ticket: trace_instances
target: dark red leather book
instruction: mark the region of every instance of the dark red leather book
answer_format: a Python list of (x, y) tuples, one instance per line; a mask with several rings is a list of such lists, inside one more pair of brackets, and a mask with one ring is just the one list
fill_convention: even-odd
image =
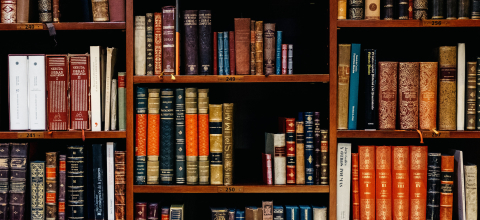
[(218, 32), (214, 32), (213, 39), (213, 75), (218, 75)]
[(392, 201), (392, 215), (393, 219), (408, 219), (409, 213), (409, 174), (409, 146), (392, 146)]
[(278, 133), (286, 133), (286, 118), (284, 117), (279, 117), (278, 119), (279, 125), (278, 123), (279, 127)]
[(359, 157), (358, 153), (352, 153), (352, 204), (352, 219), (355, 220), (359, 220), (360, 218), (360, 211), (359, 207), (360, 203), (359, 192)]
[(70, 107), (70, 129), (77, 130), (90, 130), (90, 125), (91, 125), (89, 116), (90, 106), (89, 96), (90, 92), (90, 86), (89, 77), (90, 79), (89, 54), (81, 54), (79, 55), (69, 55), (70, 83), (70, 100), (71, 98)]
[(410, 215), (409, 220), (426, 220), (427, 194), (427, 190), (428, 156), (428, 146), (410, 146)]
[(67, 92), (69, 79), (67, 55), (46, 55), (47, 93), (47, 102), (48, 130), (67, 130), (69, 127), (69, 109)]
[(110, 22), (125, 22), (125, 18), (126, 14), (125, 11), (126, 3), (125, 5), (125, 0), (108, 0), (109, 4), (109, 14)]
[(271, 185), (273, 184), (272, 167), (272, 165), (271, 154), (268, 154), (262, 153), (263, 176), (263, 180), (264, 184)]
[(375, 218), (375, 183), (375, 146), (358, 146), (359, 158), (359, 175), (360, 209), (360, 213), (361, 219), (368, 220), (374, 220)]
[(391, 146), (376, 146), (376, 219), (381, 220), (392, 220), (392, 207), (391, 200), (392, 196), (391, 173)]
[(286, 118), (286, 143), (287, 157), (286, 155), (287, 163), (287, 175), (286, 180), (287, 178), (287, 184), (295, 184), (296, 182), (296, 152), (295, 131), (295, 118)]
[(440, 220), (452, 220), (453, 212), (453, 197), (454, 175), (454, 171), (455, 161), (454, 156), (442, 156), (441, 165), (441, 173), (440, 182), (441, 186), (440, 197)]
[(282, 44), (282, 51), (281, 58), (282, 66), (282, 70), (281, 74), (283, 75), (287, 75), (288, 63), (288, 44)]
[(176, 10), (174, 6), (166, 6), (162, 8), (162, 18), (163, 50), (163, 71), (165, 75), (175, 75), (176, 65), (175, 67), (176, 61), (176, 47), (175, 18), (175, 12)]
[(235, 32), (233, 31), (229, 31), (229, 53), (230, 71), (230, 75), (235, 75), (236, 73), (236, 66), (235, 49)]
[(145, 202), (136, 202), (135, 205), (135, 220), (146, 220), (147, 218), (147, 203)]
[(397, 96), (398, 62), (378, 62), (379, 74), (379, 81), (378, 79), (379, 87), (379, 118), (379, 130), (394, 130), (396, 125)]
[(251, 61), (251, 52), (250, 50), (252, 45), (251, 44), (252, 37), (251, 36), (251, 18), (235, 18), (235, 46), (236, 68), (236, 74), (241, 75), (247, 75), (251, 74), (251, 67), (250, 69)]
[(408, 6), (409, 4), (408, 8), (409, 16), (408, 15), (410, 21), (411, 20), (414, 18), (413, 13), (413, 0), (408, 0)]

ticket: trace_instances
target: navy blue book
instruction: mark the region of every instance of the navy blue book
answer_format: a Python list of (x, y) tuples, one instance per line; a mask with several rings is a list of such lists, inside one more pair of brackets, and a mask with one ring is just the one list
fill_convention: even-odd
[(229, 60), (230, 62), (229, 53), (229, 33), (230, 32), (227, 31), (223, 32), (223, 51), (224, 57), (223, 55), (224, 69), (224, 75), (230, 75), (230, 67)]
[(285, 208), (285, 215), (287, 220), (299, 220), (299, 208), (298, 206), (294, 206), (286, 205)]
[(440, 194), (441, 188), (440, 190), (441, 160), (441, 153), (428, 153), (428, 162), (427, 185), (427, 208), (426, 212), (427, 216), (427, 220), (440, 219), (439, 212), (440, 214)]
[(283, 206), (273, 206), (273, 220), (282, 220), (286, 219), (284, 217), (284, 210)]
[[(90, 183), (93, 189), (93, 198), (89, 199), (89, 203), (93, 201), (93, 214), (92, 219), (104, 219), (106, 216), (105, 198), (106, 192), (106, 180), (104, 170), (106, 170), (105, 151), (103, 144), (92, 144), (91, 158), (91, 168), (89, 169), (92, 173), (86, 176), (91, 176), (93, 181)], [(89, 209), (88, 211), (89, 215), (91, 212)]]
[(224, 61), (224, 51), (223, 46), (224, 48), (223, 37), (223, 32), (218, 32), (218, 49), (217, 47), (218, 53), (218, 75), (227, 75), (225, 74)]
[(176, 184), (186, 184), (186, 150), (185, 152), (186, 147), (185, 142), (185, 92), (184, 88), (177, 88), (175, 91), (175, 124), (176, 153), (176, 169), (175, 176)]
[(235, 219), (236, 220), (244, 220), (245, 218), (245, 212), (243, 211), (238, 210), (237, 212), (236, 210)]
[(314, 167), (315, 163), (314, 154), (314, 113), (312, 112), (305, 112), (305, 184), (308, 185), (314, 185)]
[(300, 220), (313, 220), (313, 215), (312, 208), (310, 206), (306, 205), (301, 205), (299, 206), (300, 210), (299, 212), (300, 214)]
[(367, 65), (366, 64), (365, 91), (365, 129), (376, 129), (377, 123), (377, 98), (376, 100), (377, 92), (377, 84), (376, 49), (365, 49), (365, 54)]
[(199, 10), (199, 19), (198, 23), (199, 35), (199, 75), (212, 75), (212, 55), (213, 51), (212, 44), (213, 39), (212, 35), (211, 22), (211, 10)]
[(227, 220), (228, 218), (227, 213), (228, 215), (228, 209), (226, 208), (211, 208), (211, 219), (213, 220), (222, 219)]
[(351, 44), (351, 55), (350, 74), (349, 97), (348, 96), (349, 101), (348, 120), (348, 130), (357, 130), (358, 105), (358, 93), (359, 89), (360, 59), (360, 50), (361, 44)]
[[(140, 156), (135, 155), (135, 174), (134, 172), (135, 180), (135, 184), (138, 185), (145, 185), (146, 183), (146, 155), (142, 155)], [(136, 98), (135, 102), (136, 108), (136, 114), (147, 114), (147, 88), (143, 87), (137, 87), (136, 90)]]
[(281, 62), (281, 55), (282, 51), (281, 47), (282, 43), (282, 31), (277, 31), (276, 44), (276, 71), (276, 75), (281, 75), (281, 71), (282, 67)]
[(173, 184), (174, 168), (174, 145), (175, 141), (174, 126), (174, 119), (175, 115), (174, 108), (174, 91), (170, 88), (162, 88), (160, 96), (161, 103), (160, 104), (160, 155), (160, 184)]

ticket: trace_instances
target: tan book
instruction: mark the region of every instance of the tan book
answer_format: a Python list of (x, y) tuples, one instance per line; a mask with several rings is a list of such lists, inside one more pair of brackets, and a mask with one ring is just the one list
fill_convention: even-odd
[(429, 130), (436, 129), (437, 107), (437, 86), (438, 80), (437, 76), (438, 72), (438, 62), (420, 62), (420, 83), (419, 106), (419, 129), (424, 130)]
[(365, 20), (380, 20), (380, 0), (365, 0)]
[(351, 44), (338, 44), (338, 68), (337, 73), (338, 77), (337, 96), (337, 126), (339, 130), (344, 129), (348, 129), (348, 113), (349, 91), (350, 69)]
[(418, 62), (399, 62), (399, 69), (398, 90), (399, 100), (399, 119), (400, 129), (405, 130), (418, 129), (418, 107), (419, 103), (418, 99), (419, 85), (419, 72), (420, 70)]
[(222, 162), (223, 154), (223, 143), (222, 124), (222, 120), (223, 104), (209, 104), (209, 124), (210, 134), (209, 132), (210, 140), (210, 158), (211, 156), (210, 165), (210, 181), (212, 185), (223, 185), (223, 160)]
[(456, 82), (457, 72), (457, 46), (442, 46), (439, 50), (439, 93), (438, 101), (439, 99), (438, 108), (439, 119), (438, 124), (439, 130), (456, 130), (456, 121), (457, 117), (456, 108), (457, 102), (456, 97), (456, 92), (457, 86)]
[(108, 0), (92, 0), (92, 7), (93, 21), (96, 22), (108, 22), (109, 20), (109, 7)]
[(158, 185), (159, 183), (159, 161), (147, 161), (147, 184), (152, 185)]
[(340, 20), (347, 19), (347, 15), (346, 17), (347, 11), (347, 1), (345, 0), (338, 0), (338, 18), (336, 19)]
[(146, 75), (146, 29), (145, 16), (135, 16), (135, 49), (135, 75), (139, 76), (140, 75)]
[(224, 159), (223, 163), (224, 173), (224, 185), (233, 185), (233, 150), (234, 146), (233, 135), (234, 123), (233, 119), (234, 109), (234, 103), (224, 103), (223, 106), (223, 130), (222, 128), (223, 134), (223, 155)]
[(16, 11), (17, 19), (17, 23), (28, 23), (29, 21), (29, 12), (30, 0), (17, 0)]
[(255, 46), (255, 74), (258, 75), (264, 75), (263, 70), (263, 21), (256, 21), (255, 28), (256, 35)]
[(305, 184), (305, 157), (304, 152), (305, 138), (304, 127), (304, 123), (303, 119), (299, 119), (299, 121), (296, 121), (296, 174), (296, 183), (297, 185), (301, 185)]

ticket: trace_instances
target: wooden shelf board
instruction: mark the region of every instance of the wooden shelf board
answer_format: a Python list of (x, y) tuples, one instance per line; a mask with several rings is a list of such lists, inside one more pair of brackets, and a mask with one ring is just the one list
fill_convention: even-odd
[[(425, 20), (425, 26), (424, 21), (420, 20), (337, 20), (337, 27), (360, 27), (358, 28), (367, 27), (480, 27), (480, 20), (449, 20), (444, 19), (440, 20)], [(436, 25), (432, 25), (432, 21), (437, 21)], [(437, 22), (439, 21), (443, 22), (443, 26), (442, 23)]]
[[(172, 76), (168, 75), (161, 77), (157, 75), (153, 76), (134, 76), (134, 83), (260, 83), (283, 82), (329, 82), (329, 74), (298, 74), (296, 75), (271, 75), (267, 77), (259, 75), (229, 75), (225, 76), (211, 75), (194, 75), (196, 76), (178, 75), (174, 76), (174, 80)], [(225, 81), (229, 76), (231, 80), (235, 77), (234, 81)]]
[[(62, 22), (58, 23), (53, 23), (56, 30), (99, 30), (116, 29), (125, 30), (125, 22)], [(45, 24), (41, 23), (20, 23), (8, 24), (2, 23), (0, 26), (0, 31), (4, 30), (5, 31), (23, 30), (27, 31), (34, 30), (48, 30)]]
[[(420, 138), (420, 134), (416, 131), (394, 130), (378, 130), (374, 131), (356, 130), (337, 130), (337, 138)], [(422, 131), (423, 137), (424, 138), (480, 138), (480, 131), (439, 131), (439, 135), (434, 135), (434, 133), (430, 131)]]
[[(0, 132), (0, 139), (82, 139), (82, 131), (25, 131), (21, 131), (17, 132), (11, 131), (5, 132)], [(92, 139), (115, 138), (126, 138), (126, 131), (101, 131), (97, 132), (89, 131), (85, 131), (85, 139)], [(18, 136), (26, 135), (27, 134), (36, 134), (29, 136), (34, 136), (39, 134), (43, 134), (43, 137), (37, 138), (32, 137), (28, 138), (23, 138)]]
[(199, 185), (192, 186), (188, 185), (134, 185), (133, 188), (134, 193), (222, 193), (218, 190), (226, 189), (228, 187), (236, 188), (238, 192), (238, 187), (243, 187), (243, 193), (329, 193), (329, 185), (240, 185), (226, 186), (204, 185), (203, 186)]

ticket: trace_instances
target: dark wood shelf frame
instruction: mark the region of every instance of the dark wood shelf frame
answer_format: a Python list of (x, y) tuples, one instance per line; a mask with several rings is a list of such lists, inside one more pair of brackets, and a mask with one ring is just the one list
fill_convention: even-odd
[(402, 28), (402, 27), (406, 28), (411, 27), (409, 28), (416, 27), (414, 28), (423, 27), (480, 27), (480, 20), (470, 20), (472, 19), (464, 20), (449, 20), (444, 19), (440, 20), (336, 20), (337, 27), (342, 28), (350, 27), (363, 28), (373, 28), (371, 27), (380, 28), (384, 27), (391, 28)]
[(162, 77), (160, 75), (150, 76), (134, 76), (134, 84), (143, 83), (258, 83), (293, 82), (328, 82), (330, 78), (328, 74), (298, 74), (296, 75), (272, 75), (268, 76), (258, 75), (224, 75), (220, 76), (216, 75), (197, 75), (193, 76), (185, 75), (176, 75), (172, 77), (171, 75), (166, 75)]
[[(374, 131), (356, 130), (337, 130), (337, 138), (420, 138), (420, 134), (416, 131), (394, 130), (378, 130)], [(421, 131), (423, 138), (451, 138), (453, 139), (458, 138), (467, 139), (476, 138), (480, 138), (480, 131), (438, 131), (438, 134), (434, 135), (434, 132), (430, 131)]]
[[(66, 22), (60, 23), (53, 23), (55, 30), (114, 30), (116, 29), (121, 30), (125, 30), (126, 24), (125, 22)], [(19, 30), (26, 31), (49, 30), (48, 29), (45, 24), (41, 23), (20, 23), (6, 24), (2, 23), (0, 26), (0, 31), (15, 31)]]
[(226, 193), (224, 192), (219, 192), (220, 190), (224, 191), (227, 187), (233, 188), (238, 190), (240, 188), (242, 189), (242, 193), (329, 193), (329, 185), (239, 185), (227, 186), (205, 185), (197, 185), (193, 186), (189, 185), (134, 185), (133, 188), (134, 193)]

